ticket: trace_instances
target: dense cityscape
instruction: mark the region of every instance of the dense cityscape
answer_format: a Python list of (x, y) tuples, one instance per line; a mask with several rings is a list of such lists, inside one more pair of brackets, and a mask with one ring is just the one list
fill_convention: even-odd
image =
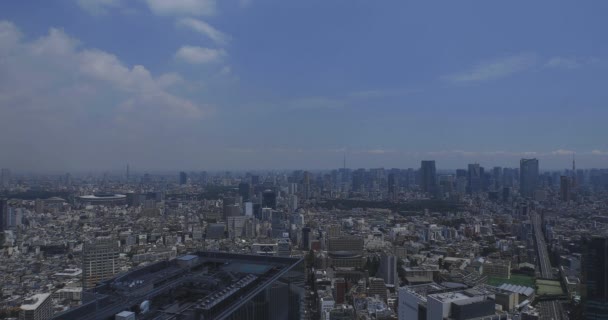
[(608, 320), (608, 5), (606, 0), (570, 1), (541, 0), (527, 1), (213, 0), (0, 0), (0, 319), (15, 320)]
[(1, 317), (25, 319), (187, 319), (556, 319), (600, 319), (607, 312), (608, 184), (608, 170), (572, 168), (560, 171), (543, 171), (538, 159), (522, 159), (518, 168), (486, 168), (476, 163), (455, 171), (439, 169), (434, 161), (422, 161), (419, 168), (401, 169), (341, 169), (324, 171), (178, 172), (171, 174), (131, 173), (128, 164), (123, 172), (99, 174), (28, 175), (1, 169), (2, 198), (0, 209), (1, 244)]

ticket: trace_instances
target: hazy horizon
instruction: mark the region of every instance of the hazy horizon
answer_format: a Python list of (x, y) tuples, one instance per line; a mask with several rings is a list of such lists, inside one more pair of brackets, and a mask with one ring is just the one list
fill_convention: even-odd
[(191, 170), (322, 169), (341, 168), (345, 151), (349, 168), (418, 168), (421, 160), (436, 160), (438, 168), (465, 168), (469, 162), (486, 166), (518, 167), (520, 158), (539, 158), (541, 170), (569, 169), (575, 152), (578, 168), (608, 168), (607, 125), (608, 44), (605, 40), (607, 2), (568, 3), (551, 1), (494, 3), (480, 1), (443, 3), (441, 8), (429, 3), (353, 1), (157, 0), (68, 0), (60, 1), (5, 1), (0, 7), (0, 167), (23, 172), (120, 170), (127, 163), (145, 170)]

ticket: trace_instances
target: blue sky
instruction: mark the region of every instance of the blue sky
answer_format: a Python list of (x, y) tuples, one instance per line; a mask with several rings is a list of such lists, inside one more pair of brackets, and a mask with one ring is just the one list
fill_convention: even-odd
[(351, 167), (417, 167), (422, 159), (436, 159), (438, 168), (460, 168), (476, 161), (486, 166), (517, 166), (520, 157), (538, 157), (543, 169), (567, 168), (575, 152), (579, 167), (606, 167), (608, 156), (608, 89), (608, 2), (526, 1), (497, 2), (481, 1), (418, 1), (308, 0), (304, 1), (244, 0), (39, 0), (35, 1), (3, 1), (0, 5), (0, 129), (0, 166), (23, 170), (112, 170), (130, 163), (139, 169), (232, 169), (332, 168), (340, 166), (345, 152)]

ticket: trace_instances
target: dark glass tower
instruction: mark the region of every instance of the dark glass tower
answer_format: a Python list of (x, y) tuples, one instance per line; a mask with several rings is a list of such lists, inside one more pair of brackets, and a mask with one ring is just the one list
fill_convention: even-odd
[(187, 174), (184, 172), (180, 172), (179, 177), (180, 186), (181, 185), (186, 185), (187, 183)]
[(423, 192), (434, 194), (436, 190), (436, 168), (434, 160), (422, 160), (421, 163), (420, 175), (421, 179), (421, 188)]
[(251, 196), (251, 187), (249, 183), (240, 183), (239, 186), (239, 194), (242, 198), (243, 201), (246, 202), (250, 200)]
[(608, 236), (595, 236), (590, 239), (586, 240), (584, 244), (584, 253), (583, 274), (584, 288), (583, 292), (584, 312), (584, 318), (588, 320), (593, 320), (608, 319)]
[(482, 172), (481, 168), (479, 164), (469, 164), (468, 167), (468, 185), (467, 190), (469, 194), (479, 193), (481, 191), (482, 187)]
[(262, 207), (265, 208), (269, 208), (276, 209), (277, 203), (277, 197), (275, 192), (269, 189), (268, 189), (263, 192), (262, 197)]
[(520, 194), (524, 197), (528, 198), (532, 198), (535, 192), (538, 187), (539, 175), (539, 161), (536, 159), (520, 159)]
[(8, 226), (8, 207), (7, 200), (5, 199), (0, 199), (0, 232), (4, 231)]

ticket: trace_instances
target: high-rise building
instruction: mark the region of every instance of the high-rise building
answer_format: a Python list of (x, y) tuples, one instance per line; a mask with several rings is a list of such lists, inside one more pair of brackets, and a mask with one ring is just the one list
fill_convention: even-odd
[(398, 189), (398, 184), (397, 177), (395, 173), (390, 173), (388, 176), (387, 182), (388, 186), (388, 190), (389, 198), (392, 200), (396, 200), (398, 195), (399, 190)]
[(288, 196), (289, 203), (288, 201), (288, 206), (291, 212), (293, 212), (298, 209), (298, 197), (294, 194), (292, 194)]
[(249, 183), (240, 183), (239, 186), (239, 194), (242, 198), (243, 201), (246, 202), (250, 200), (251, 196), (251, 187)]
[(566, 202), (570, 201), (571, 192), (570, 188), (571, 182), (569, 177), (565, 176), (561, 176), (560, 179), (560, 199), (565, 202)]
[(582, 267), (583, 265), (583, 283), (584, 287), (583, 294), (584, 313), (585, 319), (601, 320), (608, 319), (608, 237), (595, 236), (590, 239), (586, 239), (584, 243), (584, 253)]
[(262, 207), (265, 208), (269, 208), (276, 209), (277, 203), (277, 197), (275, 192), (269, 189), (268, 189), (263, 192), (262, 197)]
[(83, 249), (82, 269), (83, 271), (83, 288), (89, 288), (94, 287), (98, 282), (111, 278), (120, 271), (119, 259), (119, 253), (118, 242), (110, 237), (105, 237), (103, 238), (98, 238), (90, 242), (85, 242)]
[(473, 194), (481, 192), (482, 188), (482, 175), (481, 168), (479, 164), (469, 164), (468, 167), (468, 184), (467, 191), (469, 194)]
[(272, 238), (281, 238), (282, 236), (287, 230), (285, 226), (285, 220), (281, 212), (277, 211), (273, 211), (271, 217)]
[(303, 174), (303, 195), (305, 200), (306, 200), (310, 199), (311, 195), (311, 183), (310, 185), (311, 176), (310, 172), (306, 171)]
[(387, 285), (392, 285), (397, 289), (399, 285), (399, 281), (397, 271), (397, 258), (392, 255), (383, 254), (381, 257), (377, 276), (383, 279)]
[(9, 216), (8, 207), (8, 203), (6, 199), (0, 199), (0, 232), (4, 231), (8, 226), (8, 214)]
[(311, 230), (309, 227), (305, 227), (301, 229), (302, 234), (300, 246), (303, 250), (308, 250), (310, 247), (310, 238)]
[(436, 168), (434, 160), (421, 160), (420, 176), (421, 188), (423, 192), (434, 194), (436, 191)]
[(346, 294), (347, 286), (346, 282), (344, 278), (335, 278), (333, 283), (334, 287), (334, 296), (336, 303), (341, 304), (345, 302), (345, 298)]
[(534, 197), (534, 193), (538, 187), (539, 181), (539, 161), (536, 159), (520, 159), (520, 193), (523, 197), (530, 198)]
[(180, 185), (186, 185), (187, 183), (188, 178), (186, 172), (180, 172), (179, 175), (179, 181)]
[(502, 175), (503, 169), (500, 167), (494, 167), (493, 170), (492, 177), (493, 181), (493, 185), (492, 188), (497, 191), (500, 190), (500, 189), (502, 185), (502, 179), (503, 181)]
[(53, 318), (53, 308), (52, 301), (50, 293), (40, 293), (42, 294), (37, 294), (28, 299), (26, 299), (20, 308), (19, 319), (22, 320), (45, 320)]

